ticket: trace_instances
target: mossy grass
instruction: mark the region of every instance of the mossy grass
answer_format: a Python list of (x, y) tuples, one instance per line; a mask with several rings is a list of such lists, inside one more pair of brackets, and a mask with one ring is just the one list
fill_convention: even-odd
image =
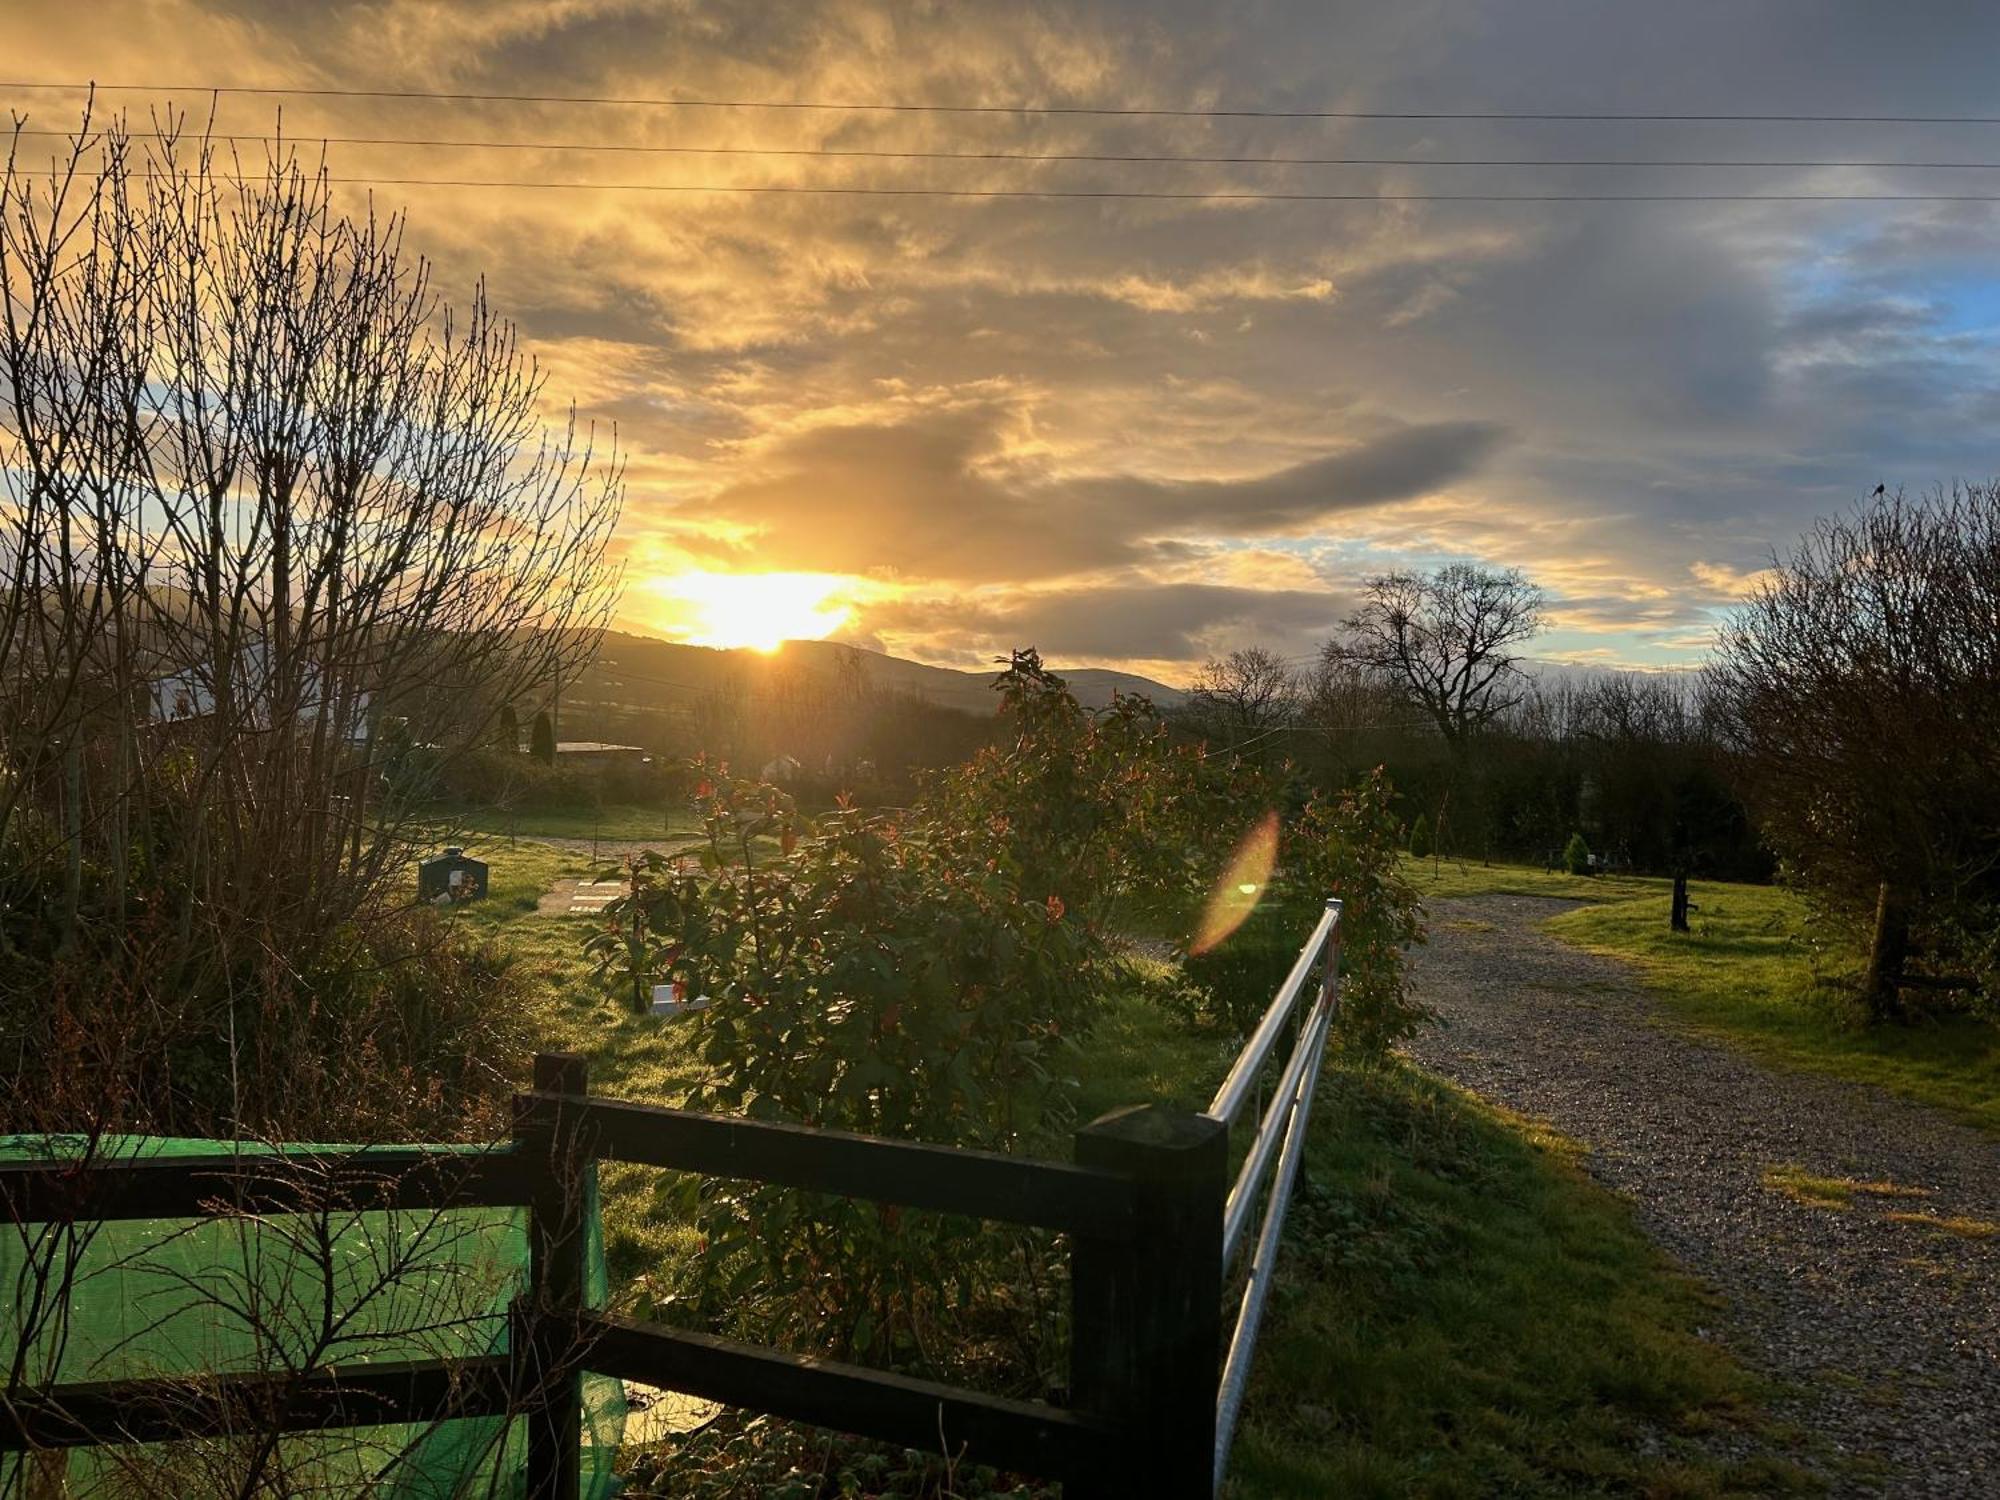
[(700, 822), (691, 808), (676, 804), (670, 806), (615, 803), (595, 806), (507, 811), (484, 806), (460, 811), (441, 809), (437, 815), (440, 825), (478, 838), (519, 839), (558, 838), (583, 839), (597, 838), (627, 842), (659, 839), (679, 846), (700, 836)]

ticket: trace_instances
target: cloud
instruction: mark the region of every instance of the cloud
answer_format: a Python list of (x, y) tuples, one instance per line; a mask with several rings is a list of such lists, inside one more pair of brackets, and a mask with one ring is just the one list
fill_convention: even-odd
[(917, 414), (904, 421), (815, 427), (777, 440), (754, 461), (759, 472), (683, 508), (684, 516), (755, 529), (751, 547), (759, 559), (857, 572), (885, 569), (918, 577), (985, 581), (1053, 577), (1174, 555), (1187, 538), (1247, 538), (1300, 533), (1346, 512), (1417, 498), (1472, 475), (1506, 439), (1503, 428), (1474, 420), (1405, 426), (1283, 468), (1232, 478), (1162, 478), (1138, 475), (1052, 475), (1010, 463), (1006, 412), (980, 407)]
[(1732, 604), (1742, 600), (1769, 580), (1772, 576), (1770, 568), (1741, 569), (1722, 563), (1699, 560), (1689, 565), (1689, 573), (1711, 602)]
[(864, 605), (853, 625), (855, 635), (898, 644), (914, 639), (934, 642), (959, 660), (985, 660), (996, 649), (1033, 645), (1053, 660), (1152, 664), (1196, 663), (1239, 645), (1261, 642), (1288, 651), (1307, 651), (1331, 634), (1352, 605), (1349, 597), (1333, 590), (1265, 589), (1206, 584), (1124, 581), (1080, 589), (1022, 591), (970, 597), (933, 594)]
[[(1308, 606), (1379, 569), (1462, 557), (1521, 567), (1556, 591), (1566, 641), (1630, 659), (1697, 655), (1704, 614), (1812, 519), (1874, 489), (1988, 475), (2000, 395), (2000, 211), (1990, 205), (1897, 203), (1285, 203), (557, 192), (382, 185), (372, 201), (410, 209), (408, 244), (433, 258), (439, 288), (461, 299), (480, 276), (551, 372), (549, 395), (617, 428), (633, 466), (623, 545), (658, 576), (704, 566), (861, 574), (901, 650), (989, 654), (1020, 630), (1150, 660), (1194, 660), (1239, 633), (1299, 640), (1321, 625)], [(1763, 112), (1983, 114), (2000, 9), (1957, 3), (1899, 8), (1837, 0), (1804, 45), (1785, 7), (1730, 7), (1724, 49), (1713, 5), (1654, 7), (1640, 28), (1617, 6), (1429, 0), (1411, 7), (1273, 0), (1250, 27), (1197, 0), (1069, 0), (1001, 6), (906, 6), (887, 0), (787, 0), (737, 7), (599, 0), (381, 0), (350, 7), (241, 0), (103, 0), (79, 28), (70, 2), (23, 0), (0, 9), (0, 44), (21, 76), (611, 95), (1341, 109), (1603, 107), (1676, 114)], [(1932, 157), (1957, 149), (1945, 131), (1852, 124), (1831, 136), (1704, 124), (1301, 121), (674, 109), (323, 98), (284, 101), (288, 135), (994, 154), (983, 161), (332, 146), (335, 175), (793, 187), (1602, 194), (1900, 192), (1943, 179), (1856, 169), (1444, 167), (1438, 158), (1807, 156)], [(1009, 154), (1403, 157), (1386, 168), (999, 159)], [(223, 129), (270, 129), (276, 101), (224, 95)], [(71, 124), (70, 102), (34, 95), (35, 125)], [(1282, 551), (1327, 587), (1246, 557)], [(337, 189), (350, 210), (370, 201), (358, 181)]]

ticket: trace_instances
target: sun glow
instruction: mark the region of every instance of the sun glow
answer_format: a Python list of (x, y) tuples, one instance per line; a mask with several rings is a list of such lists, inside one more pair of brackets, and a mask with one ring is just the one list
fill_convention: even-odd
[(1189, 945), (1191, 952), (1198, 954), (1210, 951), (1238, 929), (1259, 903), (1275, 868), (1279, 845), (1279, 821), (1276, 811), (1267, 812), (1244, 834), (1209, 898)]
[(663, 627), (676, 638), (698, 645), (774, 651), (786, 640), (823, 638), (844, 624), (854, 612), (846, 597), (851, 581), (837, 575), (793, 572), (748, 574), (689, 572), (652, 580), (648, 587), (662, 605)]

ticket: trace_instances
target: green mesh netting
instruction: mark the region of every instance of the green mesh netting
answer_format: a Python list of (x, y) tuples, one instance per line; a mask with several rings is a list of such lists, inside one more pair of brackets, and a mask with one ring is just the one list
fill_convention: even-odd
[[(282, 1371), (389, 1360), (449, 1359), (507, 1351), (508, 1305), (525, 1284), (528, 1254), (524, 1208), (464, 1208), (101, 1222), (70, 1226), (0, 1225), (0, 1382), (19, 1364), (24, 1386), (141, 1378), (198, 1378), (205, 1372)], [(261, 1457), (256, 1435), (0, 1457), (0, 1498), (69, 1496), (94, 1500), (239, 1492), (258, 1464), (263, 1493), (443, 1500), (447, 1497), (514, 1497), (524, 1493), (524, 1435), (518, 1422), (483, 1416), (409, 1425), (287, 1434)], [(612, 1468), (626, 1410), (620, 1381), (584, 1376), (583, 1494), (596, 1500), (617, 1490)], [(270, 1147), (211, 1140), (127, 1137), (96, 1143), (96, 1160), (271, 1153)], [(0, 1136), (0, 1162), (74, 1159), (82, 1147), (73, 1139)], [(607, 1287), (594, 1171), (589, 1178), (587, 1297), (601, 1307)], [(67, 1302), (50, 1306), (45, 1268), (74, 1265)], [(357, 1148), (287, 1145), (287, 1157)]]

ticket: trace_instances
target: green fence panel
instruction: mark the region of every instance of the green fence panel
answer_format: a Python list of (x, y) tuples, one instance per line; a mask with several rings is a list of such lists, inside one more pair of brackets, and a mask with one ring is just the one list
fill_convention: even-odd
[[(508, 1306), (527, 1284), (528, 1250), (525, 1208), (455, 1208), (92, 1222), (70, 1226), (0, 1223), (0, 1382), (18, 1367), (25, 1385), (298, 1370), (392, 1360), (453, 1359), (508, 1350)], [(284, 1492), (421, 1500), (519, 1496), (524, 1488), (524, 1435), (518, 1422), (482, 1416), (434, 1423), (286, 1434), (260, 1459), (256, 1435), (0, 1457), (0, 1497), (49, 1493), (90, 1499), (234, 1490), (253, 1461), (284, 1475)], [(0, 1162), (75, 1160), (87, 1148), (97, 1162), (239, 1153), (273, 1155), (272, 1146), (201, 1139), (128, 1136), (85, 1145), (64, 1137), (0, 1137)], [(626, 1414), (622, 1385), (610, 1377), (585, 1375), (584, 1494), (594, 1499), (616, 1493), (612, 1467)], [(594, 1168), (588, 1179), (588, 1298), (602, 1307), (607, 1288)], [(70, 1265), (68, 1298), (51, 1300), (43, 1267)], [(366, 1150), (336, 1145), (286, 1146), (286, 1155)]]

